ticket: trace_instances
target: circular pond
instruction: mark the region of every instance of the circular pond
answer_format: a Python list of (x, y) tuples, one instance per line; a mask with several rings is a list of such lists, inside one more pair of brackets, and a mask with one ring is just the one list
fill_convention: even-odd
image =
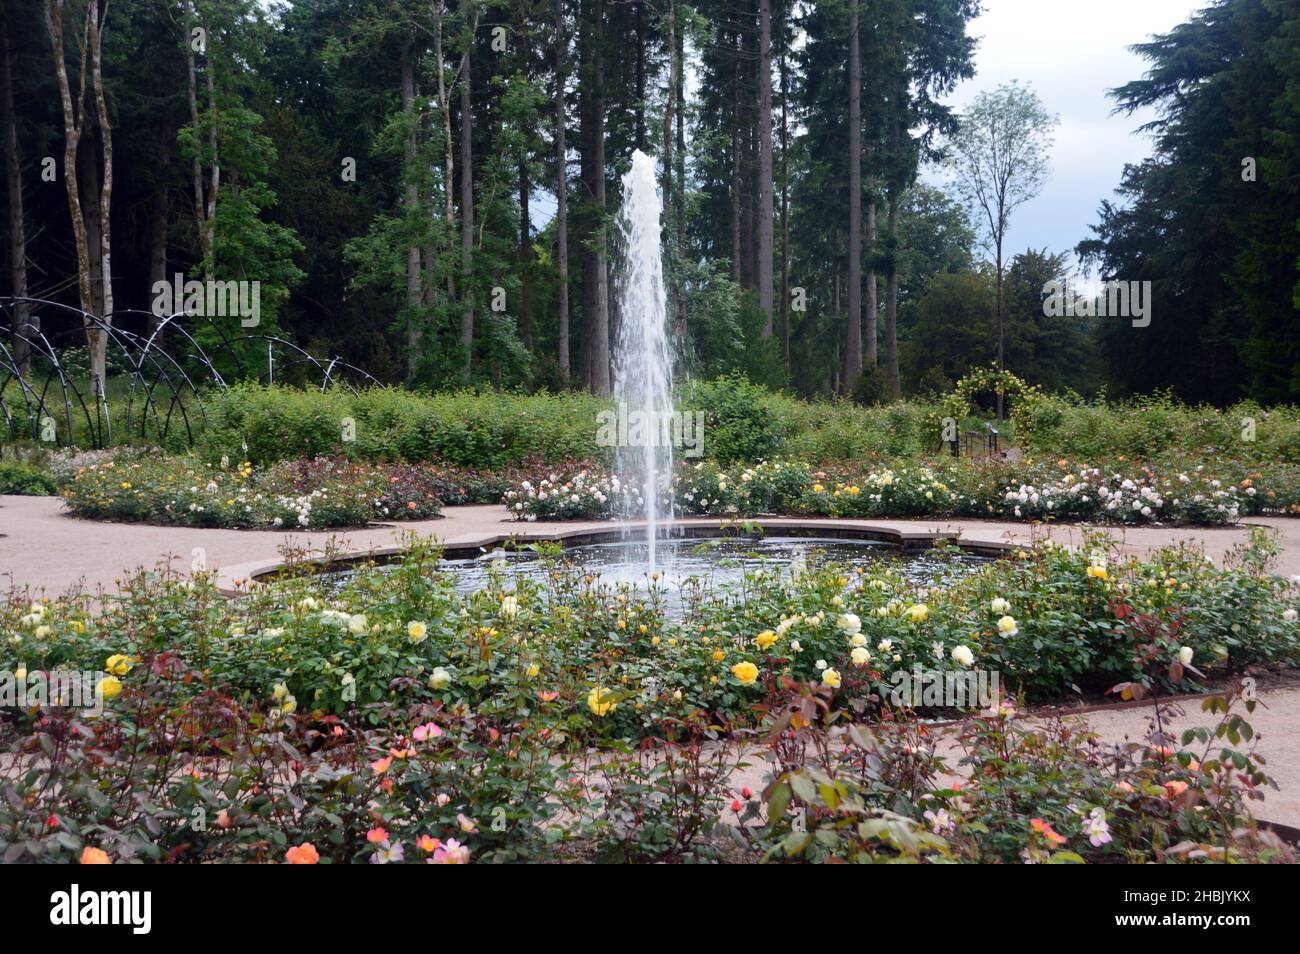
[[(730, 536), (711, 538), (668, 537), (657, 541), (657, 580), (651, 582), (646, 542), (642, 539), (610, 540), (566, 546), (557, 560), (572, 570), (594, 576), (603, 585), (659, 589), (669, 615), (679, 615), (689, 594), (698, 594), (702, 588), (718, 593), (737, 586), (752, 572), (796, 573), (818, 565), (833, 564), (849, 568), (863, 567), (863, 578), (885, 566), (910, 579), (931, 584), (966, 573), (988, 560), (984, 557), (929, 550), (903, 550), (891, 544), (871, 540), (798, 536), (772, 536), (755, 539)], [(543, 558), (537, 549), (496, 549), (470, 557), (457, 554), (440, 562), (440, 567), (452, 573), (457, 593), (468, 594), (487, 587), (497, 573), (506, 589), (512, 589), (521, 577), (540, 582), (556, 569), (554, 561)], [(341, 589), (356, 570), (343, 569), (327, 571)]]

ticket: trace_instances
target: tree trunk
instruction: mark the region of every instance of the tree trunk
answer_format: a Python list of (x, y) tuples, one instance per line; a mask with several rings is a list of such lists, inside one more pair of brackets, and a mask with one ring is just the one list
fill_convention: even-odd
[[(16, 299), (25, 299), (28, 295), (25, 222), (22, 191), (21, 164), (12, 86), (11, 54), (7, 10), (0, 22), (0, 110), (3, 114), (10, 259), (11, 292)], [(24, 377), (30, 373), (30, 338), (39, 328), (33, 322), (30, 304), (20, 300), (14, 304), (13, 353), (19, 374)]]
[(208, 251), (208, 279), (212, 278), (215, 271), (215, 223), (221, 179), (221, 167), (218, 145), (218, 132), (219, 122), (215, 92), (214, 67), (210, 56), (205, 52), (205, 76), (208, 99), (209, 126), (208, 134), (210, 161), (210, 168), (206, 215), (206, 247)]
[(194, 21), (190, 15), (191, 5), (187, 2), (184, 7), (187, 12), (185, 23), (186, 30), (183, 40), (186, 52), (187, 78), (187, 97), (194, 143), (194, 154), (192, 162), (192, 180), (195, 220), (200, 246), (204, 260), (210, 262), (211, 258), (207, 230), (205, 226), (206, 206), (204, 199), (204, 178), (201, 153), (198, 146), (200, 140), (201, 124), (197, 100), (197, 86), (195, 58), (189, 31), (191, 25)]
[[(95, 301), (91, 291), (90, 270), (90, 248), (86, 236), (86, 216), (82, 213), (81, 192), (77, 170), (77, 149), (85, 122), (86, 80), (86, 48), (82, 46), (81, 77), (76, 103), (83, 106), (80, 114), (73, 103), (72, 89), (68, 81), (68, 64), (64, 56), (64, 0), (45, 0), (45, 25), (49, 32), (49, 39), (55, 60), (55, 77), (59, 83), (59, 95), (64, 115), (64, 183), (68, 196), (68, 207), (73, 224), (73, 238), (77, 252), (77, 289), (82, 311), (94, 316)], [(86, 321), (86, 341), (93, 342), (99, 331), (91, 321)]]
[[(98, 122), (98, 135), (102, 153), (103, 171), (99, 192), (100, 244), (99, 260), (100, 274), (99, 300), (102, 307), (100, 314), (105, 324), (112, 324), (114, 309), (111, 256), (111, 204), (114, 179), (113, 146), (112, 131), (104, 93), (102, 69), (102, 32), (105, 25), (100, 18), (98, 0), (91, 0), (89, 7), (90, 24), (88, 33), (91, 53), (92, 87)], [(99, 397), (103, 400), (106, 366), (107, 335), (100, 329), (90, 340), (92, 378), (97, 382)]]
[[(677, 105), (676, 87), (678, 82), (676, 0), (669, 0), (666, 24), (667, 29), (666, 46), (669, 58), (669, 70), (665, 101), (662, 159), (663, 174), (662, 195), (662, 225), (664, 252), (664, 276), (668, 301), (675, 323), (680, 322), (681, 316), (677, 306), (680, 298), (678, 265), (681, 246), (675, 243), (674, 214), (680, 217), (684, 211), (675, 201), (674, 113)], [(680, 335), (682, 330), (678, 326), (673, 333)]]
[[(876, 255), (877, 251), (877, 210), (874, 190), (868, 189), (871, 193), (867, 201), (866, 242), (867, 265), (866, 282), (866, 366), (873, 369), (878, 365), (878, 300)], [(872, 161), (873, 150), (868, 149), (869, 168)]]
[(579, 73), (577, 87), (579, 102), (579, 202), (574, 211), (574, 224), (580, 255), (582, 301), (579, 344), (578, 373), (582, 385), (589, 389), (591, 384), (591, 329), (595, 307), (595, 274), (592, 244), (594, 233), (594, 217), (592, 201), (594, 194), (594, 141), (596, 137), (592, 121), (593, 51), (590, 0), (575, 0), (578, 38)]
[[(167, 253), (168, 249), (167, 240), (169, 216), (169, 199), (165, 181), (160, 180), (155, 188), (150, 207), (149, 234), (150, 260), (150, 287), (155, 288), (159, 282), (168, 282), (167, 266), (168, 262)], [(156, 331), (163, 318), (154, 318), (150, 324), (150, 332)], [(160, 154), (165, 160), (168, 154), (165, 148)]]
[(519, 326), (521, 339), (524, 345), (531, 351), (534, 344), (534, 329), (530, 270), (533, 256), (529, 203), (529, 191), (531, 187), (527, 159), (525, 155), (519, 162), (520, 224), (518, 263), (520, 286)]
[[(435, 67), (437, 74), (436, 86), (443, 131), (443, 174), (444, 220), (446, 227), (446, 241), (450, 241), (455, 229), (454, 192), (455, 175), (454, 170), (454, 143), (452, 131), (450, 93), (446, 80), (446, 61), (444, 49), (444, 34), (443, 30), (445, 7), (443, 0), (435, 0), (432, 4), (432, 17), (434, 32)], [(454, 269), (448, 269), (446, 280), (449, 303), (457, 298)]]
[(83, 137), (88, 149), (78, 151), (78, 161), (80, 168), (79, 186), (83, 195), (83, 212), (86, 224), (87, 244), (90, 268), (92, 312), (101, 317), (104, 313), (104, 304), (102, 294), (102, 245), (101, 208), (97, 200), (101, 189), (99, 175), (98, 159), (95, 153), (95, 131), (93, 126), (88, 125)]
[[(402, 108), (408, 126), (404, 148), (403, 177), (405, 181), (405, 203), (409, 228), (413, 228), (420, 215), (419, 187), (417, 170), (418, 154), (414, 121), (415, 82), (410, 43), (404, 42), (400, 51), (400, 72)], [(421, 251), (418, 243), (413, 240), (407, 249), (406, 281), (407, 341), (407, 376), (413, 376), (417, 369), (421, 341), (420, 314), (422, 302), (421, 265)]]
[(567, 384), (570, 377), (570, 331), (568, 272), (567, 158), (565, 88), (566, 76), (565, 65), (567, 46), (565, 31), (563, 0), (555, 0), (556, 64), (556, 96), (555, 100), (556, 130), (557, 258), (558, 288), (558, 361), (561, 380)]
[(594, 312), (590, 330), (591, 390), (598, 395), (608, 394), (611, 390), (610, 373), (610, 331), (606, 225), (604, 219), (606, 208), (605, 141), (604, 130), (605, 105), (604, 96), (604, 0), (596, 0), (593, 51), (592, 123), (594, 132), (593, 153), (593, 201), (597, 222), (593, 238), (594, 296)]
[(665, 99), (662, 164), (663, 168), (662, 203), (663, 213), (662, 222), (665, 232), (671, 232), (672, 227), (674, 167), (673, 162), (673, 134), (677, 61), (676, 56), (676, 15), (675, 0), (669, 0), (666, 24), (667, 32), (667, 47), (669, 51), (669, 69), (668, 84)]
[(898, 244), (899, 192), (895, 190), (889, 194), (887, 216), (890, 247), (887, 275), (887, 292), (885, 324), (885, 342), (889, 395), (893, 400), (901, 397), (896, 325), (897, 313), (898, 269), (897, 252)]
[(470, 48), (473, 41), (473, 27), (466, 36), (461, 62), (460, 120), (461, 130), (461, 174), (462, 258), (462, 286), (463, 306), (461, 328), (461, 345), (464, 353), (462, 379), (466, 384), (471, 380), (474, 339), (474, 304), (472, 283), (474, 214), (471, 79), (471, 63)]
[(220, 179), (214, 81), (210, 59), (205, 68), (209, 111), (209, 175), (205, 184), (200, 147), (202, 126), (197, 99), (197, 70), (192, 41), (189, 30), (197, 21), (192, 3), (186, 1), (185, 8), (187, 14), (185, 20), (186, 34), (184, 38), (187, 67), (187, 92), (194, 140), (193, 183), (195, 218), (206, 277), (211, 280), (215, 268), (214, 241), (215, 217)]
[(860, 22), (858, 0), (851, 0), (848, 43), (849, 125), (848, 131), (849, 153), (848, 161), (849, 221), (847, 276), (847, 308), (843, 384), (845, 394), (853, 395), (862, 373), (861, 312), (861, 127), (860, 102), (861, 88), (859, 29)]
[(757, 198), (758, 238), (757, 266), (758, 302), (764, 316), (763, 339), (771, 338), (774, 328), (773, 286), (774, 230), (773, 159), (771, 73), (771, 0), (759, 0), (759, 52), (757, 81), (758, 93), (758, 140), (759, 161)]
[[(677, 192), (676, 207), (678, 211), (675, 223), (677, 241), (676, 245), (678, 260), (682, 260), (686, 254), (685, 192), (686, 162), (684, 76), (685, 57), (684, 25), (678, 22), (674, 47), (670, 54), (676, 59), (676, 81), (674, 95), (675, 102), (676, 142), (675, 159), (676, 167), (675, 184)], [(679, 341), (685, 342), (687, 331), (686, 301), (681, 282), (677, 281), (674, 290), (676, 321), (676, 333)]]
[[(996, 296), (997, 360), (999, 375), (1005, 370), (1004, 357), (1003, 277), (1002, 234), (1000, 229), (996, 238)], [(1002, 422), (1004, 418), (1004, 393), (1000, 381), (996, 398), (996, 413), (998, 422)], [(1000, 222), (1002, 216), (1000, 211)]]
[(646, 55), (646, 38), (644, 0), (635, 0), (635, 93), (636, 97), (635, 110), (635, 147), (643, 152), (648, 152), (649, 144), (646, 118), (647, 86)]
[[(531, 354), (534, 344), (534, 327), (531, 273), (533, 258), (530, 211), (530, 193), (532, 185), (529, 164), (529, 143), (531, 135), (531, 114), (523, 122), (520, 151), (518, 158), (518, 183), (520, 212), (517, 266), (520, 285), (519, 320), (519, 332), (521, 341)], [(528, 83), (528, 70), (527, 45), (524, 40), (528, 27), (527, 15), (521, 4), (516, 21), (517, 38), (516, 56), (517, 60), (516, 71)]]
[(783, 43), (780, 60), (782, 172), (781, 225), (781, 301), (782, 323), (782, 349), (784, 368), (788, 378), (791, 371), (791, 327), (789, 272), (789, 169), (788, 162), (789, 140), (788, 103), (788, 75), (785, 44)]
[(740, 72), (741, 46), (739, 33), (736, 33), (733, 53), (731, 155), (731, 184), (732, 278), (737, 285), (742, 285), (741, 260), (741, 169), (740, 124), (741, 119), (740, 106)]

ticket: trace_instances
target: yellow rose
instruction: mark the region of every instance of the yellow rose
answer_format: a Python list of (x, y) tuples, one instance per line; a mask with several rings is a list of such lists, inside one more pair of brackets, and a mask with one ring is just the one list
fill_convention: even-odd
[(129, 657), (121, 654), (116, 654), (109, 657), (106, 662), (106, 672), (116, 676), (124, 676), (129, 672), (133, 664)]
[(112, 699), (122, 691), (122, 685), (119, 679), (111, 674), (103, 678), (99, 684), (99, 690), (104, 700)]
[(712, 655), (713, 660), (716, 662), (722, 662), (725, 658), (725, 652), (721, 649), (715, 649)]
[(909, 618), (914, 622), (919, 623), (923, 623), (927, 621), (929, 612), (926, 604), (919, 603), (913, 605), (906, 611)]
[(1090, 565), (1087, 570), (1087, 576), (1090, 578), (1096, 578), (1104, 581), (1108, 579), (1108, 572), (1105, 567), (1094, 565)]
[(427, 626), (424, 622), (416, 621), (412, 621), (407, 623), (407, 631), (409, 640), (414, 644), (418, 644), (424, 641), (427, 636)]
[(613, 693), (598, 686), (592, 688), (587, 697), (587, 705), (591, 712), (598, 717), (602, 718), (617, 708), (617, 700), (613, 698)]
[(745, 661), (734, 665), (731, 669), (732, 673), (738, 681), (745, 685), (753, 684), (756, 680), (759, 672), (757, 666), (751, 662)]
[(822, 672), (822, 681), (823, 685), (833, 688), (839, 688), (841, 684), (841, 677), (837, 670), (828, 668)]
[(535, 664), (533, 664), (528, 667), (527, 672), (527, 676), (530, 678), (535, 678), (540, 672), (540, 668)]
[(756, 644), (759, 649), (764, 651), (771, 647), (776, 642), (776, 634), (771, 630), (764, 630), (757, 635), (755, 639)]

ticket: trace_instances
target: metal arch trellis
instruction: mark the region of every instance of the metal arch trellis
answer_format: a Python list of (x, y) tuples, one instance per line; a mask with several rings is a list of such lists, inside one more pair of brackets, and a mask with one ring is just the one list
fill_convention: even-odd
[[(2, 443), (27, 438), (40, 442), (103, 449), (123, 440), (152, 441), (164, 446), (176, 443), (179, 433), (186, 445), (193, 445), (197, 426), (207, 421), (203, 398), (205, 388), (224, 388), (232, 380), (251, 378), (246, 352), (266, 348), (266, 362), (257, 361), (256, 379), (270, 384), (290, 375), (326, 390), (333, 385), (357, 393), (353, 381), (377, 386), (381, 383), (367, 372), (334, 356), (324, 360), (275, 335), (231, 335), (212, 317), (177, 313), (161, 317), (136, 309), (119, 310), (110, 321), (71, 305), (39, 299), (0, 296), (0, 422), (4, 427)], [(107, 355), (105, 381), (93, 380), (79, 353), (87, 344), (86, 329), (94, 327), (103, 333)], [(18, 306), (25, 306), (32, 316), (22, 329), (18, 327)]]

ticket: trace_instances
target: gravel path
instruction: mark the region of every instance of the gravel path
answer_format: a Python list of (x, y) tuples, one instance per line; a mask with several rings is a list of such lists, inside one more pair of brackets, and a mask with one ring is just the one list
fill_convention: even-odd
[[(141, 566), (152, 566), (161, 558), (172, 555), (185, 570), (200, 555), (208, 567), (229, 569), (242, 565), (275, 561), (286, 542), (318, 551), (331, 539), (346, 549), (359, 550), (394, 546), (400, 533), (407, 531), (435, 537), (448, 544), (469, 544), (516, 534), (534, 539), (593, 529), (610, 529), (609, 522), (520, 523), (507, 520), (507, 511), (501, 506), (448, 507), (443, 518), (350, 530), (300, 532), (177, 528), (78, 520), (65, 513), (60, 498), (0, 496), (0, 578), (7, 577), (16, 585), (58, 593), (75, 584), (111, 590), (116, 579)], [(1277, 569), (1287, 575), (1300, 574), (1300, 518), (1251, 518), (1245, 525), (1229, 528), (1131, 528), (1106, 530), (1127, 552), (1140, 553), (1172, 543), (1200, 544), (1211, 558), (1220, 562), (1233, 547), (1248, 540), (1250, 525), (1269, 526), (1279, 531), (1282, 550)], [(1037, 530), (1023, 523), (965, 520), (840, 520), (835, 524), (921, 535), (936, 532), (959, 535), (962, 541), (995, 545), (1025, 542), (1037, 531), (1073, 545), (1082, 542), (1082, 528), (1072, 524)], [(682, 522), (717, 527), (718, 519), (694, 519)], [(769, 525), (778, 526), (784, 521), (771, 519)]]

